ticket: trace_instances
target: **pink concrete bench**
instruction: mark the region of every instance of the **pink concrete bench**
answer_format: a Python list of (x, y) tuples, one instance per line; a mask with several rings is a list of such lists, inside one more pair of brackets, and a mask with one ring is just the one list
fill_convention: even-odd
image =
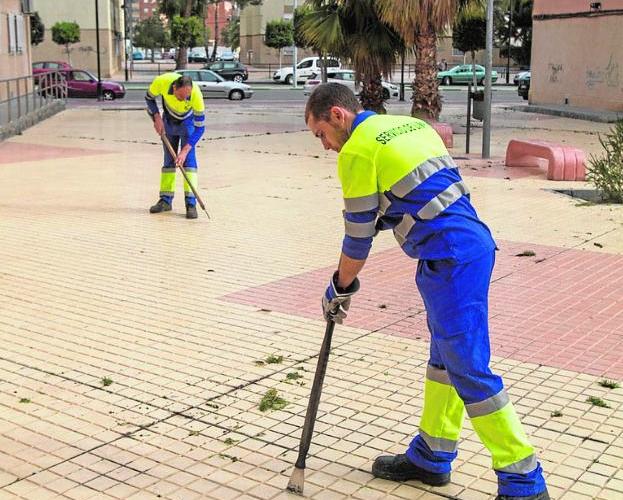
[(547, 168), (547, 179), (559, 181), (585, 181), (585, 170), (586, 156), (584, 151), (575, 147), (535, 140), (511, 140), (507, 146), (506, 155), (506, 166), (511, 167), (529, 167), (538, 166)]
[(443, 140), (444, 144), (447, 148), (453, 148), (453, 133), (451, 125), (446, 123), (436, 122), (431, 122), (430, 124), (437, 132)]

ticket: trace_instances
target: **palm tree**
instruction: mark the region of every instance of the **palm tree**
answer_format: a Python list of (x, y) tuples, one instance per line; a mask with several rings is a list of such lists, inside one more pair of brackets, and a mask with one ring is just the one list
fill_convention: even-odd
[(364, 108), (385, 113), (383, 96), (382, 77), (390, 74), (392, 66), (395, 62), (397, 53), (401, 51), (403, 45), (400, 37), (388, 24), (381, 21), (378, 17), (374, 0), (312, 0), (301, 22), (302, 34), (308, 45), (319, 48), (323, 53), (350, 59), (353, 64), (357, 80), (362, 83), (360, 100)]
[(437, 36), (444, 31), (469, 4), (484, 4), (483, 0), (376, 0), (379, 17), (393, 27), (402, 37), (408, 46), (415, 46), (415, 55), (416, 59), (411, 112), (412, 116), (433, 120), (438, 120), (441, 109), (441, 101), (438, 89), (436, 61), (437, 57)]

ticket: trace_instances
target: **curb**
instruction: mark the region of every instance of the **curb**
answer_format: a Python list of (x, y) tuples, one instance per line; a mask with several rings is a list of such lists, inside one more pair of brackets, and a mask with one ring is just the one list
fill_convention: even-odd
[(566, 109), (555, 107), (551, 107), (540, 105), (527, 104), (529, 105), (509, 106), (504, 108), (514, 111), (518, 111), (532, 113), (536, 113), (584, 120), (605, 123), (614, 123), (623, 119), (623, 113), (603, 111), (603, 112), (573, 108)]

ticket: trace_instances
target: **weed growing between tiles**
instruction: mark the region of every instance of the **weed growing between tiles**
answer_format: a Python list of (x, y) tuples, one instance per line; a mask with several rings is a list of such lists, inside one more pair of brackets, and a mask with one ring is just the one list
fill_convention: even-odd
[(530, 250), (525, 250), (515, 255), (517, 257), (532, 257), (536, 255), (536, 254), (534, 251)]
[(280, 397), (276, 389), (269, 389), (260, 401), (259, 406), (260, 411), (265, 412), (269, 410), (279, 410), (284, 408), (288, 404), (286, 400)]
[(599, 397), (593, 396), (589, 396), (586, 401), (590, 403), (594, 406), (605, 408), (611, 408), (606, 401)]
[(557, 410), (554, 411), (550, 413), (550, 415), (552, 418), (561, 417), (563, 416), (563, 413), (561, 411)]
[(111, 378), (107, 377), (103, 377), (100, 382), (101, 382), (102, 386), (106, 387), (111, 385), (113, 382), (113, 380)]
[(620, 384), (617, 382), (613, 380), (607, 379), (603, 379), (598, 382), (600, 386), (611, 389), (615, 389), (620, 388)]

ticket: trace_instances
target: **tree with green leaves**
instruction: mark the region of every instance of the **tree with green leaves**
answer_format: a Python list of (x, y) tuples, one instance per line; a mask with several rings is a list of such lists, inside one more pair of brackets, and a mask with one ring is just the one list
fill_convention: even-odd
[[(200, 17), (194, 16), (185, 17), (177, 15), (171, 20), (171, 38), (175, 46), (179, 48), (178, 52), (182, 52), (187, 53), (188, 48), (195, 46), (204, 40), (205, 34), (205, 26), (203, 21)], [(186, 67), (186, 55), (181, 61), (177, 61), (176, 69), (182, 69)]]
[[(207, 0), (159, 0), (159, 13), (164, 14), (169, 20), (172, 42), (177, 47), (176, 56), (176, 69), (182, 69), (186, 68), (188, 57), (188, 48), (194, 46), (203, 40), (205, 36), (204, 22), (205, 10), (207, 4)], [(179, 45), (178, 40), (185, 44), (192, 43), (189, 45)], [(197, 27), (197, 21), (201, 26), (199, 31)], [(184, 32), (185, 28), (191, 31)], [(174, 33), (174, 23), (175, 25), (175, 36)], [(178, 21), (173, 21), (178, 17)]]
[(279, 65), (281, 70), (282, 50), (285, 47), (292, 46), (294, 42), (293, 35), (293, 27), (292, 22), (284, 20), (273, 20), (266, 24), (264, 39), (264, 44), (271, 48), (279, 49)]
[(303, 42), (308, 46), (315, 47), (323, 53), (351, 60), (355, 71), (357, 81), (361, 83), (360, 100), (364, 108), (384, 113), (384, 90), (382, 86), (382, 77), (390, 74), (398, 53), (403, 49), (402, 39), (394, 29), (379, 18), (376, 8), (376, 0), (312, 0), (308, 2), (309, 11), (305, 12), (301, 24)]
[(475, 51), (485, 49), (486, 45), (486, 22), (485, 11), (481, 8), (477, 7), (473, 7), (457, 18), (453, 24), (452, 33), (453, 40), (452, 41), (453, 47), (465, 53), (469, 52), (471, 54), (473, 81), (474, 88), (477, 84), (475, 65)]
[(232, 51), (236, 51), (240, 46), (240, 18), (237, 16), (233, 16), (230, 20), (227, 26), (223, 31), (221, 37), (222, 42), (225, 46), (229, 46), (232, 50)]
[(31, 37), (31, 44), (35, 46), (43, 42), (44, 38), (45, 31), (45, 27), (38, 13), (39, 12), (34, 11), (30, 17)]
[(437, 79), (437, 44), (438, 34), (443, 33), (453, 22), (461, 11), (471, 4), (485, 5), (483, 0), (375, 0), (381, 18), (394, 28), (402, 37), (408, 46), (414, 46), (416, 60), (411, 112), (412, 116), (433, 120), (438, 120), (441, 109), (441, 99), (439, 93), (439, 85)]
[(64, 45), (66, 50), (69, 64), (71, 64), (70, 51), (70, 45), (80, 41), (80, 27), (76, 22), (62, 21), (54, 24), (52, 28), (52, 38), (55, 43), (60, 45)]
[(163, 47), (169, 45), (169, 35), (162, 22), (158, 16), (152, 16), (152, 17), (142, 20), (135, 26), (132, 40), (134, 45), (151, 50), (151, 61), (154, 62), (154, 51), (156, 47)]
[[(533, 0), (499, 0), (496, 4), (494, 14), (494, 35), (496, 43), (501, 49), (499, 54), (503, 57), (507, 57), (510, 46), (510, 57), (522, 66), (529, 66), (531, 61), (532, 29), (532, 14)], [(509, 25), (510, 27), (510, 41), (509, 38)]]

